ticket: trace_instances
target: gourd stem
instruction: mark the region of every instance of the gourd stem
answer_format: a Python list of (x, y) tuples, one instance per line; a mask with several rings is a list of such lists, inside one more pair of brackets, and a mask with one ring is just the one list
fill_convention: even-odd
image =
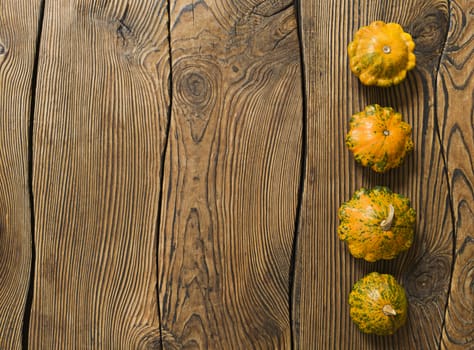
[(395, 209), (394, 208), (392, 204), (389, 204), (389, 213), (386, 219), (383, 220), (380, 225), (382, 229), (382, 230), (386, 231), (390, 230), (391, 227), (393, 222)]
[(382, 310), (384, 314), (384, 315), (389, 316), (396, 316), (397, 314), (396, 310), (389, 304), (386, 305), (385, 304)]

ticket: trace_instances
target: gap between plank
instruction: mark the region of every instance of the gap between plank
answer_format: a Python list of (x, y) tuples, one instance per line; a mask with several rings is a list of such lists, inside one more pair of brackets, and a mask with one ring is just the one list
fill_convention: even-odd
[(35, 241), (35, 215), (34, 204), (33, 181), (33, 166), (34, 162), (33, 157), (33, 153), (34, 149), (33, 144), (33, 131), (36, 99), (39, 58), (40, 47), (44, 18), (45, 0), (41, 0), (39, 6), (39, 10), (35, 48), (35, 53), (32, 73), (31, 90), (30, 111), (28, 125), (28, 189), (30, 209), (31, 246), (31, 260), (29, 281), (29, 285), (25, 303), (22, 330), (22, 349), (24, 350), (28, 349), (29, 331), (30, 318), (33, 301), (35, 273), (36, 250)]
[(165, 135), (165, 139), (163, 145), (163, 150), (161, 156), (160, 180), (160, 188), (156, 229), (156, 267), (157, 278), (156, 289), (157, 307), (159, 323), (160, 346), (162, 350), (164, 349), (163, 342), (162, 320), (161, 311), (159, 280), (159, 273), (158, 269), (159, 263), (159, 236), (161, 229), (161, 216), (163, 204), (164, 190), (164, 173), (166, 157), (168, 152), (168, 146), (170, 129), (173, 95), (173, 75), (171, 33), (171, 0), (168, 0), (167, 5), (168, 27), (168, 60), (169, 64), (168, 87), (168, 94), (169, 98), (167, 116), (167, 122)]
[(302, 21), (300, 0), (295, 0), (294, 2), (298, 33), (300, 65), (301, 86), (302, 98), (302, 143), (301, 148), (300, 171), (297, 199), (297, 205), (295, 214), (294, 231), (290, 264), (289, 275), (289, 311), (291, 350), (295, 350), (295, 338), (296, 340), (294, 322), (295, 324), (294, 309), (295, 277), (296, 269), (297, 250), (298, 246), (302, 207), (303, 199), (303, 195), (305, 191), (305, 185), (307, 154), (307, 109), (306, 86), (306, 72), (304, 58), (304, 52), (302, 36)]
[(438, 82), (440, 74), (441, 63), (445, 54), (452, 20), (451, 14), (452, 10), (452, 0), (447, 0), (448, 14), (447, 12), (448, 24), (444, 40), (434, 79), (434, 99), (433, 103), (435, 123), (435, 130), (440, 147), (440, 151), (444, 166), (444, 175), (446, 178), (449, 205), (452, 225), (452, 259), (448, 287), (444, 309), (443, 318), (439, 335), (438, 350), (441, 350), (442, 346), (443, 333), (446, 325), (446, 320), (447, 312), (451, 291), (452, 281), (456, 260), (456, 245), (457, 241), (456, 226), (454, 204), (452, 191), (449, 176), (449, 171), (446, 153), (443, 146), (438, 115)]

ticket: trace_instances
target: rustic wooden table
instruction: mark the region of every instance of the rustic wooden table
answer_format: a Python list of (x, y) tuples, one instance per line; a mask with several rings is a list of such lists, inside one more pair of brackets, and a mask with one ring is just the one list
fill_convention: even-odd
[[(192, 0), (0, 0), (0, 349), (474, 349), (474, 3), (470, 0), (304, 0), (298, 1)], [(409, 197), (418, 214), (414, 247), (394, 260), (370, 264), (351, 257), (337, 237), (337, 209), (357, 188), (385, 185)], [(417, 66), (402, 84), (386, 89), (363, 87), (348, 69), (347, 45), (358, 28), (376, 19), (399, 22), (416, 42)], [(400, 168), (380, 176), (356, 164), (344, 144), (349, 117), (371, 103), (394, 106), (412, 126), (415, 149)], [(347, 297), (354, 282), (369, 271), (391, 272), (406, 288), (409, 301), (409, 322), (392, 337), (364, 336), (350, 320)]]

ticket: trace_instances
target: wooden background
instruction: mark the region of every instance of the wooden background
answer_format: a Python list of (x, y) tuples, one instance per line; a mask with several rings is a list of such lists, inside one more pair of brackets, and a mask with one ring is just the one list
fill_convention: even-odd
[[(470, 0), (328, 0), (324, 1), (250, 0), (0, 0), (0, 349), (474, 349), (474, 3)], [(361, 186), (386, 185), (410, 198), (417, 212), (416, 241), (411, 249), (394, 260), (371, 264), (352, 258), (337, 237), (337, 208)], [(363, 87), (349, 71), (346, 47), (358, 28), (376, 19), (399, 22), (416, 42), (417, 66), (400, 86), (384, 89)], [(343, 143), (350, 115), (371, 103), (390, 105), (402, 112), (413, 128), (415, 149), (401, 168), (379, 176), (357, 165)], [(354, 282), (370, 271), (391, 272), (407, 288), (410, 316), (406, 325), (391, 337), (366, 336), (349, 319), (347, 296)]]

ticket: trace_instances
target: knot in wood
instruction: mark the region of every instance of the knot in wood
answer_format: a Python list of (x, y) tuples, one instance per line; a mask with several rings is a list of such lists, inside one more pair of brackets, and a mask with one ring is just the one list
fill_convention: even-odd
[(184, 76), (182, 80), (182, 84), (183, 92), (189, 100), (191, 100), (196, 104), (200, 104), (204, 102), (209, 92), (210, 85), (205, 76), (204, 76), (198, 72), (190, 72)]
[(405, 283), (407, 292), (409, 296), (422, 302), (427, 302), (433, 299), (435, 299), (446, 291), (448, 287), (450, 271), (450, 264), (449, 257), (445, 256), (433, 256), (422, 258), (420, 261), (407, 277)]
[(4, 45), (0, 43), (0, 55), (4, 55), (6, 53), (6, 49)]
[(211, 117), (217, 115), (213, 112), (216, 105), (222, 86), (222, 75), (220, 70), (214, 61), (206, 58), (191, 56), (186, 56), (175, 61), (173, 68), (173, 101), (176, 109), (176, 113), (181, 116), (188, 122), (193, 141), (197, 143), (201, 141), (206, 130)]
[(190, 106), (195, 110), (204, 110), (210, 103), (216, 87), (216, 83), (213, 79), (210, 71), (201, 66), (189, 66), (180, 71), (178, 70), (176, 75), (176, 92), (178, 101)]
[(430, 67), (438, 64), (439, 58), (442, 53), (449, 27), (449, 15), (445, 8), (434, 8), (416, 18), (416, 19), (410, 26), (410, 32), (415, 42), (415, 52), (417, 59), (417, 65), (424, 67)]

